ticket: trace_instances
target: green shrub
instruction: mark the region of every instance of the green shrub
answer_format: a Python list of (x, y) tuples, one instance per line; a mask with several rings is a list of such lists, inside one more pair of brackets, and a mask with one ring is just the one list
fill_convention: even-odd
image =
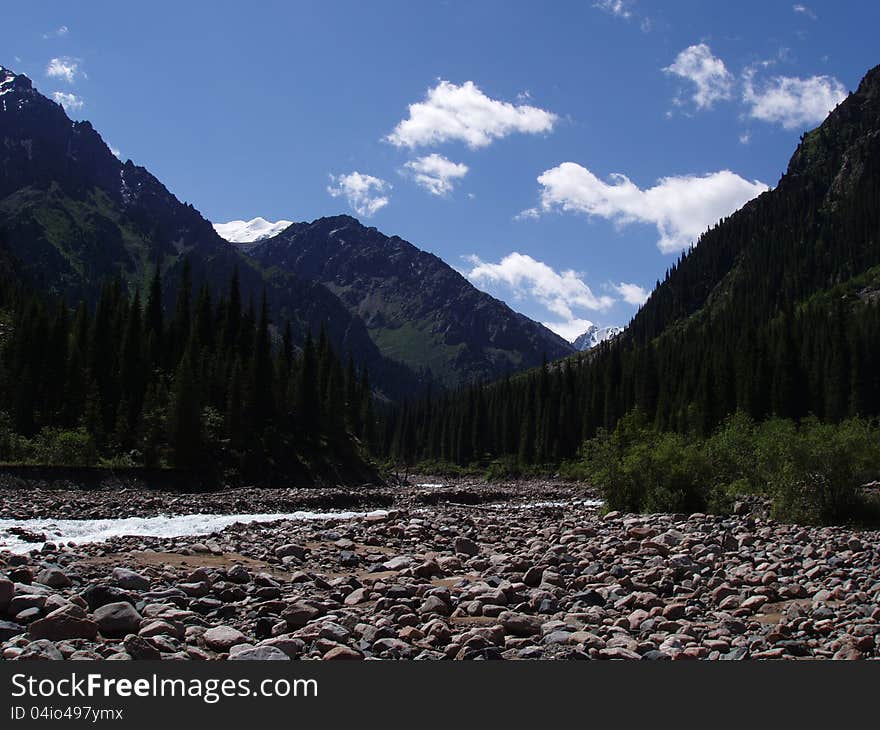
[(507, 456), (492, 461), (486, 470), (485, 475), (485, 479), (490, 482), (504, 481), (511, 478), (515, 479), (521, 477), (522, 471), (517, 459), (513, 456)]
[(593, 484), (599, 489), (610, 508), (633, 512), (652, 511), (691, 512), (704, 510), (707, 506), (711, 491), (711, 464), (699, 447), (683, 435), (671, 433), (658, 433), (648, 425), (643, 416), (636, 411), (622, 419), (613, 433), (601, 433), (584, 446), (584, 464)]
[(736, 498), (748, 493), (772, 497), (774, 517), (787, 521), (817, 524), (874, 521), (880, 514), (880, 504), (869, 502), (860, 486), (880, 476), (880, 429), (868, 420), (854, 418), (839, 424), (823, 424), (812, 418), (797, 424), (791, 420), (773, 419), (757, 424), (742, 413), (729, 418), (706, 440), (673, 433), (659, 433), (636, 411), (622, 419), (612, 433), (601, 432), (583, 445), (581, 461), (566, 466), (565, 474), (583, 476), (599, 489), (610, 508), (628, 511), (729, 512)]
[(45, 427), (33, 441), (33, 450), (32, 459), (37, 463), (51, 465), (78, 466), (82, 467), (93, 466), (97, 463), (97, 449), (93, 438), (83, 427), (67, 430)]
[(774, 472), (768, 475), (770, 488), (774, 498), (774, 514), (783, 519), (799, 522), (834, 524), (863, 520), (869, 506), (860, 486), (877, 477), (880, 472), (880, 432), (864, 419), (850, 419), (837, 425), (823, 424), (812, 418), (802, 424), (796, 437), (787, 442), (785, 455)]

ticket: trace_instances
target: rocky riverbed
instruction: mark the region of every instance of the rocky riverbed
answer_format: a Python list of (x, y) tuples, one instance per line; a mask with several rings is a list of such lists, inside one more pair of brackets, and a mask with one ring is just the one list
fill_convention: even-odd
[(420, 487), (349, 492), (337, 490), (243, 490), (205, 495), (156, 493), (2, 492), (0, 518), (147, 516), (193, 511), (218, 513), (269, 512), (345, 506), (356, 512), (342, 517), (233, 524), (211, 535), (168, 537), (117, 536), (100, 543), (70, 545), (36, 542), (31, 552), (0, 552), (0, 655), (5, 659), (270, 659), (618, 659), (875, 658), (880, 632), (880, 534), (841, 528), (812, 528), (776, 523), (759, 516), (600, 514), (593, 495), (582, 485), (557, 482), (492, 485), (424, 478)]

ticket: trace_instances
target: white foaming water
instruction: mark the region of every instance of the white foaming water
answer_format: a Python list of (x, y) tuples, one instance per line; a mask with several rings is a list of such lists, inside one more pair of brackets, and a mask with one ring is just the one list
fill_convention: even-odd
[(604, 505), (604, 501), (599, 499), (586, 499), (584, 500), (554, 501), (544, 501), (510, 505), (516, 509), (525, 509), (549, 507), (580, 506), (590, 508), (597, 508)]
[(25, 520), (0, 519), (0, 549), (20, 554), (43, 547), (44, 542), (26, 542), (9, 530), (17, 528), (45, 536), (47, 542), (58, 544), (100, 543), (114, 537), (131, 536), (166, 538), (212, 534), (236, 523), (259, 523), (286, 520), (345, 520), (372, 514), (388, 514), (384, 509), (372, 512), (319, 512), (299, 511), (291, 513), (251, 514), (199, 514), (88, 520), (61, 519), (55, 520), (44, 518)]
[(424, 488), (437, 489), (442, 488), (446, 485), (439, 483), (424, 483), (414, 485), (418, 488)]

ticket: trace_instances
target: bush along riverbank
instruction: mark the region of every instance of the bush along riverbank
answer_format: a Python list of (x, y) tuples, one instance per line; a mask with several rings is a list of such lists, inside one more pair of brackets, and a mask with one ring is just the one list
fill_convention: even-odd
[(656, 431), (638, 410), (621, 420), (612, 432), (602, 432), (584, 445), (580, 460), (563, 466), (563, 475), (587, 480), (599, 490), (610, 508), (633, 512), (698, 512), (731, 513), (737, 500), (750, 495), (769, 498), (773, 517), (787, 522), (811, 524), (880, 524), (880, 502), (870, 485), (880, 476), (880, 429), (875, 422), (854, 417), (837, 424), (826, 424), (810, 418), (797, 423), (786, 419), (772, 419), (758, 423), (742, 413), (729, 418), (708, 438)]

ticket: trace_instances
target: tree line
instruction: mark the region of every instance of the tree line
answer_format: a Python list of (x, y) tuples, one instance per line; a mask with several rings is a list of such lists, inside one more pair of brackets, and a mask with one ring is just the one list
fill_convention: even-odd
[(277, 327), (269, 319), (265, 293), (259, 306), (243, 302), (236, 270), (226, 291), (218, 295), (206, 285), (193, 292), (189, 264), (183, 268), (174, 311), (163, 310), (163, 283), (158, 267), (144, 294), (128, 291), (119, 279), (106, 284), (94, 309), (83, 303), (73, 308), (6, 277), (0, 288), (0, 460), (89, 465), (99, 463), (152, 467), (167, 466), (268, 483), (277, 478), (304, 477), (340, 467), (364, 468), (364, 445), (373, 439), (374, 417), (369, 375), (349, 357), (344, 361), (334, 350), (322, 328), (315, 339), (310, 332), (297, 353), (289, 321)]
[(503, 458), (518, 465), (555, 464), (576, 457), (584, 442), (637, 408), (657, 430), (707, 436), (730, 415), (739, 412), (759, 421), (773, 416), (797, 421), (809, 415), (832, 424), (852, 416), (873, 417), (880, 414), (880, 205), (880, 157), (867, 153), (849, 166), (860, 173), (858, 181), (837, 176), (847, 150), (823, 126), (803, 139), (802, 148), (814, 167), (784, 176), (777, 188), (761, 196), (703, 234), (698, 244), (681, 255), (621, 337), (590, 352), (491, 384), (476, 384), (457, 393), (431, 395), (403, 404), (388, 416), (381, 448), (395, 461), (439, 460), (460, 464)]

